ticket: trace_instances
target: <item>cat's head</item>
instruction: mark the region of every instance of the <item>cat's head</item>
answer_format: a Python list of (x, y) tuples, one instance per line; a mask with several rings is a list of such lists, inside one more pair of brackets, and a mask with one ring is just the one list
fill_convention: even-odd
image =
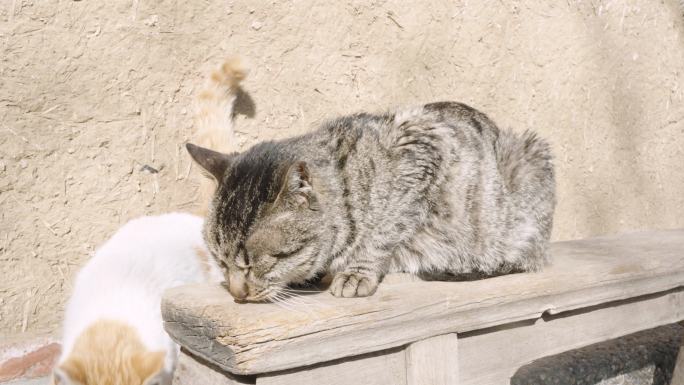
[(130, 326), (119, 321), (101, 320), (96, 322), (84, 331), (76, 340), (69, 356), (54, 369), (52, 381), (54, 385), (161, 385), (170, 383), (170, 376), (163, 371), (165, 359), (165, 351), (150, 351), (146, 349), (141, 341), (137, 332)]
[(322, 228), (323, 214), (318, 195), (314, 188), (312, 172), (306, 163), (287, 153), (276, 144), (267, 142), (260, 144), (241, 154), (223, 154), (189, 144), (187, 148), (192, 157), (218, 184), (205, 224), (204, 235), (208, 247), (223, 269), (226, 281), (225, 285), (237, 301), (262, 301), (275, 299), (286, 285), (305, 281), (313, 277), (322, 269), (320, 236)]

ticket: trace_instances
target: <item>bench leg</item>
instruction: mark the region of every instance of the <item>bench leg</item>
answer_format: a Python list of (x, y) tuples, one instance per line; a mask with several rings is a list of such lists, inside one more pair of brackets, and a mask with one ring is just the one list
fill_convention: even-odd
[(220, 369), (216, 369), (201, 362), (181, 350), (174, 374), (172, 385), (234, 385), (255, 384), (255, 379), (236, 377), (220, 372)]
[(457, 338), (456, 334), (446, 334), (415, 342), (407, 347), (405, 352), (406, 356), (406, 367), (407, 385), (455, 385), (459, 383), (458, 356), (458, 351)]
[[(680, 345), (680, 349), (677, 358), (671, 382), (671, 385), (684, 385), (684, 338)], [(684, 323), (682, 323), (684, 327)]]

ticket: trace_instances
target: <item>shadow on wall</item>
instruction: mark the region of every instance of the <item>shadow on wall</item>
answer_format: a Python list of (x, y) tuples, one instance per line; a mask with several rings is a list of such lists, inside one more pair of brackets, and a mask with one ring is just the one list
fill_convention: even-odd
[(256, 108), (255, 103), (252, 97), (243, 88), (239, 88), (237, 94), (237, 98), (235, 104), (234, 111), (235, 115), (243, 115), (250, 119), (255, 117), (256, 113)]

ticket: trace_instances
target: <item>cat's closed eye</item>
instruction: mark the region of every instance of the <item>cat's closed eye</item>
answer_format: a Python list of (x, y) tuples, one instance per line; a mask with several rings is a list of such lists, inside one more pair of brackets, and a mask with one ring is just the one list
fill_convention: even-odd
[(283, 258), (288, 257), (294, 254), (296, 252), (289, 251), (287, 252), (282, 252), (274, 253), (272, 256), (276, 258)]
[(289, 257), (298, 253), (308, 244), (304, 243), (300, 245), (293, 248), (289, 248), (276, 253), (273, 253), (272, 256), (276, 258), (284, 258)]

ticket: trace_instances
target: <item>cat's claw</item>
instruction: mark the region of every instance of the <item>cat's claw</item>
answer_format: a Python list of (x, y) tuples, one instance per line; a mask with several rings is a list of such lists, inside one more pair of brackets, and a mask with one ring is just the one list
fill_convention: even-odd
[(365, 275), (357, 272), (340, 272), (335, 275), (330, 288), (330, 292), (337, 297), (344, 297), (348, 298), (355, 297), (363, 297), (372, 295), (376, 290), (379, 283), (377, 277)]

